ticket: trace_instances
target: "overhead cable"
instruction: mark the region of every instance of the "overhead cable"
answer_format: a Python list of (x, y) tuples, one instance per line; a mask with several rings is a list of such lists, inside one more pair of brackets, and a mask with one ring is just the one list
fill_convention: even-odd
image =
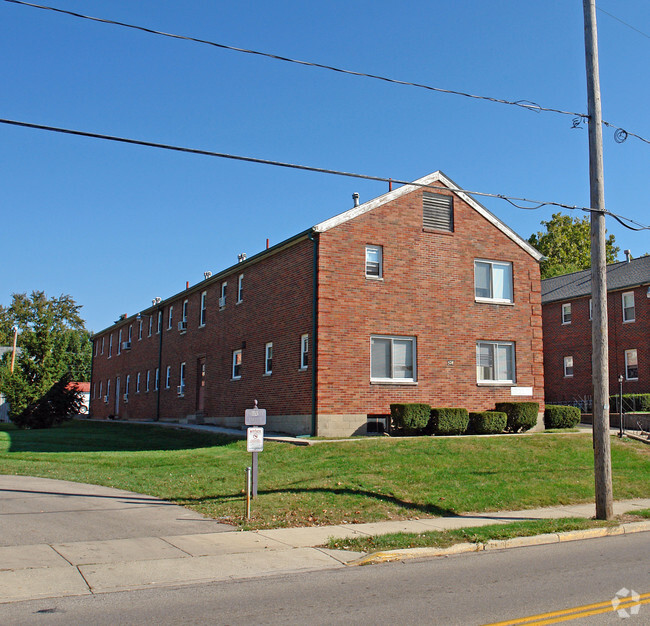
[[(146, 27), (109, 19), (96, 17), (54, 7), (27, 2), (23, 0), (3, 0), (9, 3), (56, 12), (78, 18), (128, 28), (155, 35), (207, 45), (221, 49), (268, 58), (279, 61), (323, 69), (353, 76), (368, 78), (394, 84), (413, 87), (435, 92), (449, 94), (474, 99), (518, 107), (536, 112), (549, 112), (575, 117), (587, 122), (589, 118), (587, 114), (575, 112), (549, 107), (544, 107), (528, 100), (521, 100), (513, 101), (475, 94), (390, 78), (385, 76), (344, 69), (329, 65), (301, 60), (265, 52), (228, 45), (208, 40), (165, 32)], [(616, 125), (603, 121), (604, 125), (618, 129), (624, 137), (633, 136), (650, 145), (650, 141), (634, 133), (624, 130)], [(578, 127), (574, 121), (573, 128)]]
[[(388, 183), (402, 185), (410, 185), (424, 188), (449, 191), (448, 187), (417, 183), (391, 178), (349, 172), (259, 158), (192, 148), (103, 134), (0, 118), (0, 123), (15, 126), (102, 140), (200, 155), (306, 171)], [(466, 194), (500, 199), (508, 202), (519, 209), (536, 210), (545, 206), (553, 206), (570, 210), (577, 210), (587, 212), (600, 212), (613, 217), (623, 226), (632, 230), (650, 230), (650, 226), (643, 225), (631, 219), (609, 212), (551, 201), (541, 201), (463, 189), (453, 189), (453, 191)], [(533, 207), (518, 206), (515, 202), (522, 202), (538, 205)], [(638, 226), (638, 228), (629, 227), (625, 222)]]

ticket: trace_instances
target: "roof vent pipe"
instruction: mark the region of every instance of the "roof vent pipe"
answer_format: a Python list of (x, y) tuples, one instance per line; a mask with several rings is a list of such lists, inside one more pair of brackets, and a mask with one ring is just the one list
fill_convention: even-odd
[(359, 205), (359, 194), (358, 192), (354, 192), (352, 195), (352, 196), (354, 203), (354, 207), (358, 207)]
[(631, 250), (627, 249), (625, 250), (624, 251), (624, 255), (625, 253), (627, 263), (630, 263), (632, 259)]
[(238, 254), (238, 262), (241, 263), (246, 260), (247, 256), (246, 253), (240, 253), (242, 254)]

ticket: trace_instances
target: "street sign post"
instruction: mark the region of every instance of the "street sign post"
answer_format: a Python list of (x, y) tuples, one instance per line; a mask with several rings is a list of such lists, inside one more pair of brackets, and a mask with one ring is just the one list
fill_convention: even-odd
[(258, 473), (258, 453), (263, 451), (264, 428), (260, 427), (266, 425), (266, 410), (258, 407), (257, 400), (254, 400), (254, 409), (245, 409), (245, 425), (250, 427), (247, 430), (247, 451), (252, 452), (252, 497), (257, 497)]

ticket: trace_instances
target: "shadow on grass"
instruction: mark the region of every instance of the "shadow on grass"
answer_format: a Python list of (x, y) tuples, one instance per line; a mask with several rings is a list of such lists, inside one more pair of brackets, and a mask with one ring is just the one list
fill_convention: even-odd
[[(415, 511), (435, 517), (460, 517), (454, 510), (431, 504), (422, 504), (410, 502), (392, 496), (370, 491), (347, 488), (335, 488), (316, 487), (312, 488), (289, 488), (262, 490), (258, 490), (258, 497), (266, 495), (310, 494), (321, 493), (336, 496), (344, 496), (363, 497), (391, 504), (410, 511)], [(187, 504), (192, 504), (208, 502), (218, 502), (238, 501), (242, 500), (242, 493), (235, 493), (216, 496), (168, 498), (169, 501)]]
[[(130, 423), (112, 423), (74, 420), (48, 429), (18, 429), (12, 424), (1, 424), (0, 429), (0, 453), (37, 452), (55, 453), (66, 452), (109, 452), (132, 451), (154, 451), (194, 449), (229, 445), (237, 440), (225, 435), (181, 429)], [(2, 434), (8, 438), (8, 445), (2, 445)]]

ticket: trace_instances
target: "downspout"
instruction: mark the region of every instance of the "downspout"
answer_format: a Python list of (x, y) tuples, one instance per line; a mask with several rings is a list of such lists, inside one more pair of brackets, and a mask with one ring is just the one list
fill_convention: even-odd
[(160, 421), (160, 395), (162, 383), (162, 351), (163, 335), (164, 331), (161, 314), (163, 309), (159, 308), (157, 311), (156, 322), (160, 337), (159, 338), (159, 347), (158, 370), (157, 402), (156, 411), (156, 417), (154, 421)]
[(88, 417), (92, 416), (91, 406), (96, 399), (94, 393), (93, 394), (94, 389), (93, 385), (94, 383), (93, 379), (94, 369), (95, 347), (95, 341), (94, 334), (90, 340), (92, 345), (91, 356), (91, 365), (90, 382), (91, 388), (90, 399), (88, 405)]
[(314, 245), (313, 250), (313, 265), (312, 288), (312, 316), (311, 349), (312, 353), (311, 386), (312, 390), (311, 399), (311, 435), (316, 437), (317, 431), (317, 333), (318, 325), (317, 321), (318, 309), (318, 271), (319, 249), (319, 239), (312, 229), (308, 236)]

